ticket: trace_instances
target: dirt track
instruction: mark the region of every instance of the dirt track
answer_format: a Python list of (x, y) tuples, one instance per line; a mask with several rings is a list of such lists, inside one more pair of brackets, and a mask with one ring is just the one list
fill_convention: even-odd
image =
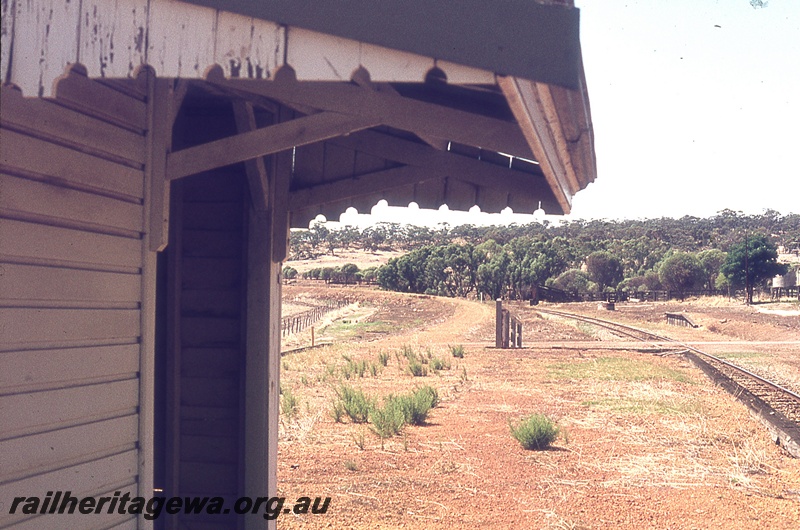
[[(333, 497), (327, 515), (281, 516), (278, 528), (708, 528), (796, 528), (800, 519), (800, 461), (786, 457), (739, 404), (708, 382), (701, 373), (679, 358), (662, 358), (626, 350), (602, 350), (608, 344), (588, 330), (527, 315), (526, 338), (547, 341), (582, 341), (586, 348), (498, 350), (481, 347), (493, 343), (493, 307), (466, 301), (349, 290), (363, 305), (377, 308), (367, 320), (338, 328), (331, 336), (339, 344), (285, 356), (281, 382), (301, 401), (295, 419), (283, 418), (279, 455), (279, 491), (290, 499), (304, 495)], [(434, 385), (443, 399), (423, 427), (406, 427), (403, 435), (388, 440), (383, 447), (366, 426), (334, 422), (328, 413), (344, 355), (373, 361), (380, 352), (391, 353), (389, 363), (377, 376), (345, 381), (377, 396), (400, 392), (422, 383)], [(555, 418), (569, 437), (560, 439), (552, 451), (525, 452), (509, 434), (507, 422), (537, 411)], [(452, 369), (417, 379), (406, 373), (395, 352), (406, 344), (444, 358), (449, 344), (468, 344), (465, 359), (452, 359)]]

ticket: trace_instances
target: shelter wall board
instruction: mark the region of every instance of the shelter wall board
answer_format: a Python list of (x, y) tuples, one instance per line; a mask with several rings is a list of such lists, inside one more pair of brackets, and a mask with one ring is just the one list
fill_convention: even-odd
[[(139, 494), (140, 420), (140, 366), (142, 343), (143, 252), (144, 212), (143, 206), (146, 106), (142, 99), (73, 73), (59, 81), (56, 99), (23, 98), (31, 94), (6, 86), (2, 88), (2, 118), (0, 122), (0, 266), (4, 272), (0, 290), (0, 321), (9, 323), (0, 334), (0, 407), (3, 411), (3, 428), (0, 434), (0, 456), (5, 465), (0, 469), (0, 497), (9, 498), (22, 493), (44, 497), (47, 491), (70, 490), (75, 495), (94, 495), (117, 490)], [(70, 516), (70, 521), (0, 513), (0, 526), (18, 522), (20, 528), (107, 527), (129, 527), (136, 524), (135, 515)], [(63, 63), (38, 71), (44, 84), (65, 72)], [(15, 2), (18, 9), (39, 9), (57, 2)], [(56, 45), (61, 29), (53, 25), (47, 46)], [(53, 16), (68, 17), (72, 14), (54, 9)], [(65, 2), (75, 8), (80, 2)]]

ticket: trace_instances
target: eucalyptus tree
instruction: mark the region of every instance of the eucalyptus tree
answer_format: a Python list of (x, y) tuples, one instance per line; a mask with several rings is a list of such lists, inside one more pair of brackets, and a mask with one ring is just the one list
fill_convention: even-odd
[(745, 286), (747, 303), (752, 304), (754, 287), (772, 277), (786, 273), (788, 268), (785, 264), (778, 263), (776, 246), (761, 234), (747, 235), (738, 243), (733, 245), (730, 249), (720, 271), (734, 287)]

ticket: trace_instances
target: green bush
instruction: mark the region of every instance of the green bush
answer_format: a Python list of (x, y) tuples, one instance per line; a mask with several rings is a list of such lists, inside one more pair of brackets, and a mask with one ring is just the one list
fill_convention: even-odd
[(415, 389), (412, 393), (395, 396), (391, 395), (386, 397), (381, 408), (374, 407), (371, 411), (369, 416), (372, 429), (382, 440), (400, 433), (405, 425), (423, 425), (427, 418), (429, 411), (438, 404), (438, 393), (434, 387), (427, 385)]
[(450, 345), (452, 346), (449, 346), (450, 351), (453, 357), (460, 358), (464, 358), (465, 350), (463, 345), (454, 345), (456, 346)]
[(430, 404), (429, 408), (434, 408), (439, 405), (438, 391), (433, 387), (429, 385), (425, 385), (420, 387), (415, 390), (415, 394), (419, 394), (428, 397), (426, 398)]
[(370, 411), (374, 406), (374, 401), (363, 393), (363, 391), (344, 385), (340, 385), (336, 390), (337, 399), (334, 402), (333, 406), (332, 417), (337, 421), (341, 421), (342, 416), (347, 415), (353, 423), (364, 423), (368, 421)]
[(380, 364), (384, 367), (388, 365), (389, 358), (389, 354), (386, 352), (380, 352), (378, 355), (378, 359)]
[(357, 377), (364, 378), (369, 366), (366, 360), (355, 361), (348, 356), (343, 354), (342, 356), (346, 363), (342, 368), (342, 374), (346, 380)]
[(370, 414), (371, 428), (379, 438), (384, 439), (395, 435), (402, 431), (405, 424), (405, 415), (401, 399), (390, 395), (385, 399), (383, 407), (379, 408), (375, 407), (371, 410)]
[(509, 425), (513, 437), (527, 450), (539, 450), (544, 449), (554, 442), (558, 435), (560, 430), (558, 426), (551, 420), (544, 415), (540, 414), (534, 414), (521, 420), (518, 424), (514, 425), (509, 420)]
[(427, 376), (428, 372), (427, 367), (420, 363), (418, 360), (414, 359), (409, 361), (408, 370), (412, 375), (416, 377), (420, 377)]
[(441, 359), (437, 357), (430, 358), (429, 364), (432, 370), (436, 371), (443, 370), (451, 370), (451, 362), (446, 359)]
[(330, 411), (330, 415), (333, 420), (337, 423), (341, 423), (344, 415), (344, 408), (341, 402), (337, 400), (333, 402), (332, 407)]
[(438, 404), (438, 393), (432, 386), (426, 385), (416, 389), (412, 394), (403, 396), (399, 398), (403, 407), (404, 415), (406, 423), (417, 425), (423, 425), (427, 418), (429, 411)]
[(282, 411), (286, 416), (290, 418), (294, 417), (297, 413), (298, 405), (298, 400), (293, 394), (290, 387), (281, 388), (281, 407)]

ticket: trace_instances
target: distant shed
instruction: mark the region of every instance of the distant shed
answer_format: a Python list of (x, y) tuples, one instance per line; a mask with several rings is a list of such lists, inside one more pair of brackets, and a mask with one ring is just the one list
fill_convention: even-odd
[[(150, 498), (156, 487), (166, 496), (268, 496), (276, 493), (280, 328), (280, 272), (290, 226), (304, 226), (320, 212), (333, 219), (351, 205), (362, 212), (383, 197), (391, 204), (465, 209), (533, 211), (540, 201), (548, 214), (568, 213), (573, 195), (595, 180), (594, 141), (578, 36), (578, 11), (568, 2), (390, 2), (310, 0), (301, 11), (291, 0), (94, 0), (10, 0), (2, 3), (0, 154), (0, 503), (7, 508), (12, 498), (68, 489), (75, 496), (113, 495), (117, 491)], [(2, 511), (0, 526), (18, 523), (20, 528), (152, 528), (153, 520), (130, 513), (58, 517)], [(273, 520), (228, 516), (174, 516), (159, 520), (168, 528), (274, 528)]]

